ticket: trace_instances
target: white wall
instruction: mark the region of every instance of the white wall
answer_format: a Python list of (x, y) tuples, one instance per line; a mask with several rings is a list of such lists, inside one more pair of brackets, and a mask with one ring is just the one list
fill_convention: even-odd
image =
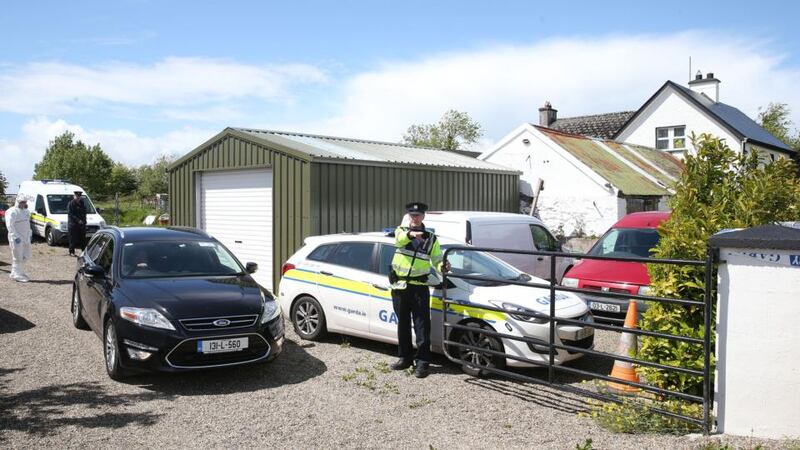
[(800, 267), (791, 265), (789, 253), (772, 250), (747, 250), (722, 248), (720, 252), (721, 261), (719, 273), (717, 317), (717, 368), (715, 388), (715, 411), (720, 432), (737, 435), (770, 438), (800, 438), (800, 359), (797, 354), (800, 347), (800, 335), (797, 331), (797, 319), (800, 315), (800, 303), (797, 296), (797, 289), (800, 284)]
[[(521, 192), (531, 196), (530, 187), (534, 185), (537, 178), (542, 178), (545, 183), (538, 204), (541, 219), (551, 230), (555, 230), (562, 225), (565, 233), (569, 236), (582, 222), (584, 231), (589, 234), (600, 235), (616, 222), (620, 214), (616, 189), (604, 187), (605, 181), (595, 174), (583, 172), (576, 163), (553, 148), (558, 146), (545, 136), (531, 128), (522, 128), (517, 130), (517, 134), (507, 137), (504, 145), (484, 160), (506, 166), (523, 172), (521, 179)], [(522, 139), (528, 139), (530, 143), (524, 144)], [(625, 213), (624, 204), (621, 214)]]
[(687, 148), (694, 151), (689, 138), (692, 132), (698, 135), (702, 133), (709, 133), (726, 140), (727, 145), (737, 152), (741, 152), (741, 142), (732, 134), (720, 125), (711, 117), (670, 88), (663, 91), (621, 134), (617, 139), (620, 142), (631, 143), (656, 148), (656, 128), (685, 125), (686, 129)]

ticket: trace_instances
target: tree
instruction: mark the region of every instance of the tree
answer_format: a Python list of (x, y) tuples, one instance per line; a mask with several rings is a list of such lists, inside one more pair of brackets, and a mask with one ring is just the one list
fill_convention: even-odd
[(132, 168), (120, 163), (115, 163), (112, 169), (109, 184), (109, 188), (110, 192), (115, 194), (118, 193), (124, 196), (129, 195), (137, 191), (138, 185), (137, 173), (136, 169)]
[(403, 143), (419, 146), (449, 150), (457, 150), (474, 143), (483, 135), (481, 125), (472, 119), (467, 113), (449, 109), (436, 124), (429, 124), (413, 125), (409, 127), (403, 137)]
[(794, 129), (794, 136), (792, 133), (792, 128), (793, 124), (790, 117), (792, 111), (786, 103), (769, 103), (767, 107), (763, 108), (759, 108), (758, 121), (760, 125), (774, 136), (791, 147), (796, 150), (800, 149), (800, 132)]
[(8, 186), (8, 184), (7, 180), (5, 176), (1, 171), (0, 173), (0, 197), (6, 195), (6, 191), (5, 191)]
[(80, 139), (76, 143), (74, 133), (66, 131), (50, 142), (41, 161), (35, 167), (33, 179), (61, 179), (68, 180), (82, 187), (91, 194), (100, 196), (110, 194), (109, 181), (114, 163), (98, 144), (88, 148)]
[(137, 193), (143, 197), (149, 197), (159, 193), (164, 193), (168, 192), (168, 179), (167, 168), (176, 158), (172, 155), (162, 155), (155, 160), (151, 165), (142, 165), (138, 170), (138, 186)]
[[(671, 217), (659, 227), (660, 241), (653, 251), (656, 258), (688, 259), (701, 260), (705, 258), (708, 240), (713, 234), (723, 229), (751, 227), (778, 221), (796, 220), (800, 213), (800, 185), (793, 162), (784, 158), (763, 164), (756, 151), (746, 155), (737, 155), (722, 140), (707, 134), (691, 137), (698, 155), (685, 157), (685, 169), (675, 187), (675, 195), (670, 199)], [(643, 316), (641, 329), (703, 339), (703, 308), (653, 302)], [(653, 295), (663, 297), (702, 298), (704, 291), (704, 267), (648, 264)], [(644, 336), (638, 355), (643, 360), (701, 370), (703, 363), (702, 347), (694, 344)], [(702, 378), (648, 367), (640, 367), (636, 370), (653, 386), (698, 395), (702, 394)]]

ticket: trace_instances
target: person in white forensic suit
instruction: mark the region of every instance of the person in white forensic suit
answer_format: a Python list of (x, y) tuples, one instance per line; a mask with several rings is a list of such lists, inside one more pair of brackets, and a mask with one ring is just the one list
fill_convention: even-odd
[(31, 237), (32, 239), (32, 231), (30, 223), (30, 212), (28, 209), (27, 198), (21, 195), (17, 197), (14, 207), (8, 209), (5, 214), (6, 227), (8, 231), (8, 239), (12, 255), (12, 266), (10, 277), (14, 280), (20, 282), (25, 282), (29, 281), (29, 277), (25, 274), (24, 267), (26, 261), (31, 258), (32, 254)]

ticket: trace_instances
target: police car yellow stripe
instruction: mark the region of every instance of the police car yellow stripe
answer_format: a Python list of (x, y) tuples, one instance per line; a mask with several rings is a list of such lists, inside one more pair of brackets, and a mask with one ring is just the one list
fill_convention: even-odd
[(31, 219), (39, 222), (50, 223), (57, 226), (60, 226), (60, 222), (56, 221), (56, 220), (39, 215), (34, 213), (35, 214), (31, 214)]
[[(313, 284), (323, 287), (376, 298), (381, 300), (392, 301), (390, 291), (380, 290), (365, 282), (361, 282), (301, 269), (291, 269), (284, 274), (283, 278), (290, 280)], [(448, 313), (468, 317), (481, 319), (492, 322), (506, 320), (506, 314), (458, 304), (450, 303), (448, 307)], [(442, 311), (444, 307), (441, 296), (431, 296), (431, 310)]]

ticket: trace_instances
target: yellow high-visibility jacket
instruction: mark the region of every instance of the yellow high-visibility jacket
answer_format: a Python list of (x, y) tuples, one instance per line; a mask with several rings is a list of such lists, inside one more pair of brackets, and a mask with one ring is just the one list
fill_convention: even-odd
[(412, 240), (408, 235), (409, 227), (398, 227), (395, 232), (395, 253), (392, 260), (392, 269), (400, 281), (404, 281), (410, 284), (425, 285), (431, 267), (441, 271), (442, 253), (437, 237), (432, 233), (428, 231), (426, 237), (415, 249)]

